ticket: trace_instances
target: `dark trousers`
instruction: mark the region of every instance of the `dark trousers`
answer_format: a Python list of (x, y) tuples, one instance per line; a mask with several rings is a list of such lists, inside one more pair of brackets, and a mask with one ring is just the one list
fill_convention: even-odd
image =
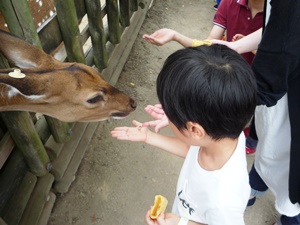
[[(267, 185), (266, 185), (257, 172), (255, 168), (254, 163), (249, 174), (249, 179), (251, 188), (258, 191), (263, 192), (267, 191), (268, 189)], [(293, 217), (289, 217), (284, 215), (281, 215), (279, 219), (280, 221), (279, 225), (300, 225), (300, 214), (297, 215)]]
[(251, 188), (258, 191), (263, 192), (268, 190), (268, 188), (264, 181), (262, 179), (257, 172), (255, 168), (254, 163), (253, 164), (249, 174), (249, 180)]
[(249, 127), (250, 128), (249, 135), (246, 139), (246, 147), (250, 148), (251, 149), (256, 149), (258, 141), (258, 138), (256, 133), (255, 124), (255, 119), (254, 116)]

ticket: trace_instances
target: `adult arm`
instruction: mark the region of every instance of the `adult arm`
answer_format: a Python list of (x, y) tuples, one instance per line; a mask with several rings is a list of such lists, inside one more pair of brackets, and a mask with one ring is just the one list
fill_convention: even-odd
[[(184, 47), (192, 47), (193, 39), (190, 38), (174, 30), (166, 28), (164, 28), (156, 31), (152, 34), (151, 35), (145, 34), (143, 36), (144, 39), (149, 42), (155, 45), (160, 46), (161, 46), (171, 41), (175, 41), (182, 45)], [(225, 29), (216, 25), (214, 25), (207, 39), (211, 40), (212, 39), (221, 39), (223, 36)]]
[(171, 41), (175, 41), (185, 47), (191, 47), (193, 39), (190, 38), (181, 34), (176, 31), (171, 29), (164, 28), (156, 31), (152, 34), (151, 35), (145, 34), (143, 36), (144, 39), (149, 42), (155, 45), (160, 46), (161, 46)]
[(248, 52), (250, 52), (257, 49), (262, 37), (262, 28), (261, 28), (256, 31), (234, 42), (230, 42), (219, 40), (213, 39), (212, 42), (214, 44), (220, 44), (225, 45), (234, 50), (240, 54)]

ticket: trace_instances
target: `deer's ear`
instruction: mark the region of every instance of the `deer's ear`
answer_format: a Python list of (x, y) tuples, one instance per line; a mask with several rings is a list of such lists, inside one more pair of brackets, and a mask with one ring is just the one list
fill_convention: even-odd
[(34, 68), (42, 66), (44, 68), (49, 67), (55, 63), (55, 59), (44, 52), (40, 49), (15, 36), (7, 32), (0, 30), (0, 50), (3, 55), (7, 58), (9, 62), (20, 68)]

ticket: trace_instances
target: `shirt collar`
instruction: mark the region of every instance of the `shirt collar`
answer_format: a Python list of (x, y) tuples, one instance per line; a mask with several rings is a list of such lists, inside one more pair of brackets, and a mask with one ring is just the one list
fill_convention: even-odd
[(237, 0), (237, 3), (241, 5), (241, 6), (248, 7), (248, 0)]

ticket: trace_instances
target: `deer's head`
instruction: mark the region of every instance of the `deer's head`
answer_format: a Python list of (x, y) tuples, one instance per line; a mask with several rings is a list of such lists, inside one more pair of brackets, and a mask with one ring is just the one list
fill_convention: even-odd
[(126, 116), (136, 108), (135, 101), (122, 92), (112, 86), (103, 79), (98, 71), (86, 65), (78, 63), (64, 63), (57, 60), (41, 50), (18, 38), (4, 31), (0, 31), (0, 52), (7, 58), (9, 62), (18, 67), (25, 76), (24, 78), (15, 78), (7, 75), (15, 69), (0, 69), (0, 111), (12, 111), (21, 110), (39, 112), (67, 122), (79, 121), (83, 122), (103, 120), (109, 118), (121, 118)]

